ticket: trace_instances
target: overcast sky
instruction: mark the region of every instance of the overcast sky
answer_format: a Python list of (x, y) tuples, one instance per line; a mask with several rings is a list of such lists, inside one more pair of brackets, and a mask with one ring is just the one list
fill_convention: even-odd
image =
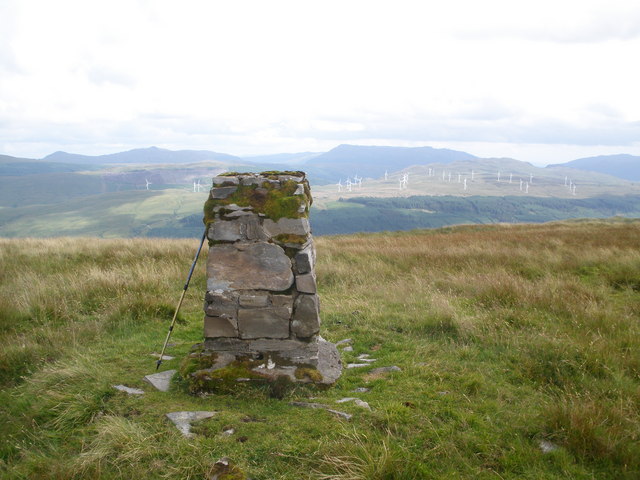
[(326, 151), (342, 143), (370, 145), (430, 146), (460, 149), (479, 156), (508, 156), (542, 165), (599, 154), (640, 152), (640, 0), (455, 0), (441, 1), (365, 0), (146, 1), (126, 0), (0, 0), (0, 153), (37, 159), (58, 150), (87, 154), (100, 154), (153, 145), (172, 149), (206, 149), (240, 155), (283, 152)]

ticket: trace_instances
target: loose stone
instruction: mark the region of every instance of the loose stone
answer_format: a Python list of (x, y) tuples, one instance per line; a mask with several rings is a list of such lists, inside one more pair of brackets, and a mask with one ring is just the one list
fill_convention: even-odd
[(371, 390), (370, 388), (362, 387), (358, 387), (354, 389), (353, 392), (358, 393), (366, 393), (370, 391)]
[(193, 435), (190, 431), (191, 427), (191, 423), (208, 418), (212, 417), (218, 412), (200, 411), (180, 411), (168, 413), (166, 415), (176, 426), (181, 433), (186, 437), (192, 437)]
[[(174, 359), (175, 357), (164, 354), (162, 360), (165, 361), (169, 361)], [(160, 354), (155, 352), (151, 354), (150, 355), (159, 359), (160, 359)]]
[(121, 385), (113, 385), (113, 388), (117, 389), (117, 390), (125, 392), (130, 395), (143, 395), (145, 392), (143, 390), (135, 388), (128, 387), (120, 384)]
[(168, 392), (170, 385), (170, 381), (177, 371), (178, 370), (169, 370), (150, 375), (145, 376), (143, 379), (155, 387), (158, 391)]
[(351, 363), (347, 364), (347, 366), (348, 369), (357, 368), (368, 367), (369, 365), (369, 363)]
[(539, 442), (539, 446), (541, 450), (544, 454), (547, 454), (552, 452), (558, 449), (559, 447), (555, 444), (546, 440), (540, 440)]

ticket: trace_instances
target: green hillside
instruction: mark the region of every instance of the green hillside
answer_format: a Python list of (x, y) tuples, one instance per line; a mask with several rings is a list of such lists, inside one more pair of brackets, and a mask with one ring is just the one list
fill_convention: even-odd
[[(322, 301), (322, 336), (334, 342), (348, 338), (353, 351), (342, 351), (343, 363), (355, 363), (363, 353), (376, 360), (368, 367), (347, 369), (334, 387), (324, 390), (308, 388), (246, 388), (233, 395), (190, 396), (176, 380), (168, 393), (156, 391), (141, 378), (155, 370), (154, 351), (161, 349), (197, 240), (106, 240), (82, 238), (0, 240), (0, 477), (10, 479), (212, 478), (214, 463), (225, 456), (251, 479), (417, 480), (461, 478), (494, 479), (637, 479), (640, 472), (640, 220), (602, 222), (585, 221), (537, 225), (471, 226), (434, 230), (317, 238), (319, 295)], [(202, 303), (205, 287), (203, 258), (198, 266), (175, 329), (164, 370), (177, 367), (192, 345), (202, 339)], [(217, 411), (213, 417), (194, 426), (194, 438), (184, 438), (164, 414), (184, 410)], [(325, 410), (303, 409), (289, 404), (295, 401), (322, 403), (354, 416), (347, 421)], [(117, 383), (145, 390), (142, 396), (130, 396), (113, 388)], [(399, 370), (384, 374), (371, 374), (373, 367), (397, 366)], [(347, 396), (367, 401), (370, 410), (352, 402), (336, 403)]]

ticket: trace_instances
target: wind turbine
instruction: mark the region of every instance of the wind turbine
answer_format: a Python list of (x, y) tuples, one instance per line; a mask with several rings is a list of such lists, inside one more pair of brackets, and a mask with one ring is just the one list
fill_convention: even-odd
[(466, 192), (467, 188), (467, 180), (468, 179), (464, 178), (463, 188)]
[(533, 174), (531, 172), (530, 174), (530, 178), (529, 183), (532, 183)]
[(474, 181), (474, 177), (475, 173), (472, 169), (471, 174), (471, 181)]
[(509, 178), (509, 183), (512, 183), (512, 176), (513, 176), (511, 172)]
[(499, 171), (498, 170), (497, 181), (500, 182), (501, 172)]
[(529, 182), (526, 182), (525, 186), (526, 186), (525, 194), (526, 193), (528, 193), (529, 189)]
[(197, 185), (197, 192), (200, 192), (201, 188), (200, 180), (198, 178)]
[(389, 171), (385, 170), (384, 177), (385, 181), (387, 181), (388, 177), (388, 172)]
[(522, 186), (523, 188), (523, 181), (524, 180), (520, 179), (520, 191), (524, 190), (523, 189)]
[(197, 190), (197, 186), (195, 180), (193, 183), (193, 191), (195, 194)]
[(459, 172), (458, 177), (458, 183), (461, 183), (461, 175)]
[(352, 190), (351, 185), (352, 187), (352, 183), (350, 178), (347, 178), (346, 183), (347, 191), (351, 192)]
[(341, 178), (337, 184), (336, 184), (338, 188), (338, 192), (341, 192), (342, 187)]
[(150, 182), (145, 178), (146, 186), (146, 190), (149, 190), (149, 185), (153, 184)]

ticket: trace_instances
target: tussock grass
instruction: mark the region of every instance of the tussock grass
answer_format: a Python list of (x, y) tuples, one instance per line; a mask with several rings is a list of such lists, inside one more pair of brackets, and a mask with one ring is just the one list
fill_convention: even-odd
[[(12, 478), (205, 478), (215, 460), (228, 455), (255, 479), (590, 478), (639, 478), (640, 462), (640, 221), (572, 222), (535, 225), (465, 226), (435, 230), (316, 238), (324, 336), (334, 341), (350, 337), (355, 351), (342, 353), (345, 364), (365, 353), (378, 360), (369, 368), (348, 369), (333, 389), (321, 391), (298, 387), (277, 401), (260, 389), (243, 396), (191, 397), (176, 387), (169, 393), (154, 392), (140, 379), (155, 369), (155, 359), (148, 354), (160, 348), (197, 244), (196, 240), (98, 240), (94, 239), (0, 240), (0, 476)], [(170, 352), (181, 358), (201, 338), (204, 279), (202, 262), (186, 298)], [(219, 414), (195, 427), (196, 438), (184, 439), (163, 415), (176, 410), (215, 410)], [(355, 415), (348, 425), (325, 411), (291, 408), (290, 399), (332, 404), (339, 398), (353, 396), (367, 400), (372, 412), (346, 402), (335, 407)], [(111, 388), (117, 382), (147, 390), (143, 397), (130, 397)], [(372, 367), (401, 366), (402, 372), (369, 376)], [(542, 439), (558, 446), (556, 451), (544, 454), (538, 445)], [(354, 387), (370, 387), (369, 393), (353, 393)]]

